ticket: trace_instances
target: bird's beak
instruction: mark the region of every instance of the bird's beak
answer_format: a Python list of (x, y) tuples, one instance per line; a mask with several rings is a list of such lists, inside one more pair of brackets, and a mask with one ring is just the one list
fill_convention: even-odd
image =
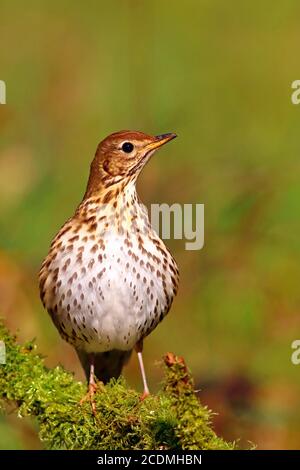
[(147, 151), (148, 152), (156, 149), (160, 147), (171, 140), (177, 137), (178, 136), (174, 133), (166, 133), (168, 134), (164, 134), (156, 136), (154, 141), (149, 144), (147, 144), (145, 148)]

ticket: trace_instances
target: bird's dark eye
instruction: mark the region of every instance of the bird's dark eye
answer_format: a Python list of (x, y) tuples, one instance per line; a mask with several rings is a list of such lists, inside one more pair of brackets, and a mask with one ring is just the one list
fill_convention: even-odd
[(133, 144), (129, 142), (124, 142), (122, 146), (122, 150), (126, 153), (130, 153), (132, 152), (134, 148)]

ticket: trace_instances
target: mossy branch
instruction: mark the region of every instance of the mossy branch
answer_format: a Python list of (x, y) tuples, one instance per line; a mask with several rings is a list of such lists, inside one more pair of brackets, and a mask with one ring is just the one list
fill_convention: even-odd
[(44, 447), (52, 449), (86, 449), (111, 450), (140, 449), (144, 450), (167, 449), (179, 450), (208, 449), (231, 449), (235, 446), (216, 436), (210, 425), (211, 412), (201, 405), (194, 392), (193, 380), (183, 360), (170, 353), (164, 357), (165, 376), (162, 390), (157, 395), (153, 395), (141, 402), (138, 393), (127, 386), (123, 378), (113, 380), (106, 386), (100, 387), (95, 397), (97, 412), (96, 417), (92, 414), (90, 402), (78, 403), (86, 393), (86, 385), (73, 379), (72, 374), (66, 371), (60, 366), (50, 369), (44, 366), (44, 359), (35, 353), (36, 345), (32, 342), (22, 345), (17, 344), (15, 337), (0, 322), (0, 340), (4, 341), (6, 348), (6, 364), (0, 365), (0, 405), (4, 413), (8, 402), (13, 403), (19, 417), (32, 416), (38, 421), (39, 435)]

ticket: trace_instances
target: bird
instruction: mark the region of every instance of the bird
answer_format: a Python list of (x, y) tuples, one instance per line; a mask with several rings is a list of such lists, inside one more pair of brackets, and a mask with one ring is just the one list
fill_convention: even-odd
[(92, 400), (97, 388), (96, 379), (105, 384), (112, 378), (118, 378), (124, 365), (128, 362), (133, 349), (137, 354), (143, 385), (142, 399), (150, 394), (142, 356), (143, 341), (163, 319), (169, 311), (179, 286), (179, 271), (175, 259), (151, 225), (147, 209), (138, 196), (136, 186), (138, 176), (155, 151), (176, 137), (175, 132), (153, 136), (137, 131), (119, 131), (110, 135), (100, 142), (90, 166), (90, 172), (85, 193), (73, 216), (66, 221), (53, 240), (39, 272), (39, 286), (41, 300), (62, 338), (75, 348), (88, 381), (88, 393)]

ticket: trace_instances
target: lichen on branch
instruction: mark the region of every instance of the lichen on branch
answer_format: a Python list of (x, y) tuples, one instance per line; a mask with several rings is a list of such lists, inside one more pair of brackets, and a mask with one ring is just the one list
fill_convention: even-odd
[(123, 378), (111, 381), (108, 385), (99, 387), (95, 397), (97, 412), (94, 417), (89, 401), (79, 402), (86, 393), (86, 385), (73, 379), (73, 375), (60, 366), (50, 369), (45, 366), (43, 358), (35, 352), (35, 342), (30, 342), (20, 345), (0, 321), (0, 339), (6, 343), (6, 364), (0, 365), (0, 400), (1, 412), (5, 413), (8, 404), (13, 404), (19, 417), (30, 416), (38, 422), (39, 436), (45, 448), (53, 449), (144, 450), (175, 450), (234, 449), (234, 444), (226, 442), (215, 434), (210, 425), (211, 412), (201, 405), (194, 392), (194, 385), (192, 377), (183, 360), (170, 352), (163, 359), (165, 374), (162, 390), (141, 402), (137, 392), (129, 388)]

